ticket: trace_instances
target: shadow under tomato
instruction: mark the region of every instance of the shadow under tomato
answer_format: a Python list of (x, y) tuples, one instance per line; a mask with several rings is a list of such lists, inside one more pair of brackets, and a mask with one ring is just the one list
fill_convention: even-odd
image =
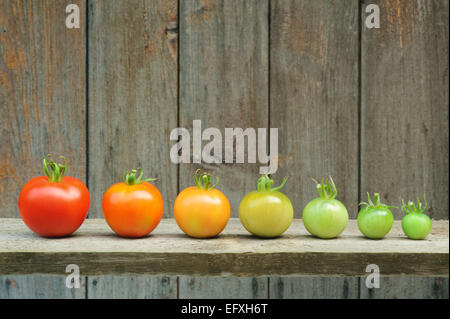
[(262, 241), (281, 240), (290, 240), (296, 238), (305, 237), (304, 235), (296, 236), (287, 234), (283, 234), (275, 237), (262, 237), (250, 234), (237, 234), (239, 235), (234, 235), (231, 237), (235, 238), (249, 240), (259, 241), (264, 240)]
[(32, 233), (28, 235), (32, 236), (30, 237), (36, 238), (52, 240), (60, 240), (77, 237), (81, 235), (73, 233), (72, 234), (61, 236), (56, 237), (48, 236), (44, 236), (34, 233)]

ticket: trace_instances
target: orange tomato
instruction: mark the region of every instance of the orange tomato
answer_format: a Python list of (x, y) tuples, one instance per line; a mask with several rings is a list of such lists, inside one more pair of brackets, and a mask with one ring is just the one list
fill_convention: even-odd
[(174, 204), (174, 216), (177, 223), (183, 232), (192, 237), (199, 238), (207, 238), (217, 236), (225, 228), (230, 216), (230, 205), (226, 196), (220, 191), (214, 188), (217, 183), (210, 188), (211, 179), (209, 174), (202, 174), (199, 181), (197, 177), (198, 169), (194, 175), (196, 186), (185, 188), (177, 197)]
[(120, 236), (125, 237), (137, 238), (145, 236), (152, 232), (159, 223), (163, 214), (163, 199), (161, 194), (157, 188), (148, 182), (154, 179), (141, 180), (142, 174), (142, 169), (140, 176), (136, 178), (137, 170), (133, 170), (124, 176), (124, 182), (118, 183), (113, 185), (104, 193), (102, 205), (104, 217), (111, 229)]

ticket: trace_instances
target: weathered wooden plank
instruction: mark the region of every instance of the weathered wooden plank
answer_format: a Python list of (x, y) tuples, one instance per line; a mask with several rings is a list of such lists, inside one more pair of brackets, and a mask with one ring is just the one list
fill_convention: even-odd
[(87, 299), (126, 299), (130, 298), (135, 299), (173, 299), (177, 298), (177, 278), (172, 276), (124, 276), (96, 276), (88, 277), (88, 288)]
[(104, 1), (89, 1), (89, 186), (93, 201), (89, 217), (102, 217), (101, 200), (104, 193), (113, 183), (120, 182), (122, 171), (140, 167), (144, 170), (145, 176), (159, 178), (155, 184), (163, 194), (165, 207), (164, 216), (171, 216), (173, 202), (177, 189), (177, 168), (169, 159), (169, 139), (170, 131), (177, 126), (177, 0), (139, 1), (102, 0)]
[(361, 290), (360, 298), (365, 299), (449, 299), (449, 281), (448, 277), (425, 277), (405, 276), (380, 276), (380, 288), (367, 288), (365, 282), (367, 277), (361, 277), (360, 292)]
[(267, 277), (235, 277), (227, 276), (223, 277), (213, 276), (200, 276), (196, 277), (188, 276), (179, 276), (179, 298), (182, 299), (214, 298), (221, 299), (259, 299), (268, 298), (268, 281)]
[(296, 217), (301, 217), (302, 209), (317, 193), (311, 179), (332, 176), (339, 190), (338, 198), (345, 203), (352, 218), (356, 216), (358, 197), (358, 35), (358, 1), (302, 1), (291, 0), (287, 1), (271, 1), (271, 28), (270, 107), (270, 126), (279, 128), (279, 157), (280, 175), (289, 175), (291, 179), (285, 190), (292, 200)]
[[(251, 0), (247, 1), (234, 0), (206, 1), (180, 1), (180, 111), (179, 116), (180, 126), (186, 128), (192, 132), (193, 120), (200, 119), (203, 128), (212, 127), (219, 128), (224, 139), (225, 128), (267, 128), (268, 120), (268, 1)], [(193, 185), (193, 174), (196, 168), (200, 167), (220, 177), (219, 189), (224, 192), (231, 202), (232, 216), (238, 216), (238, 204), (247, 191), (255, 189), (259, 173), (259, 164), (225, 164), (225, 150), (223, 149), (222, 163), (214, 164), (180, 164), (180, 189)], [(226, 143), (222, 142), (222, 148)]]
[[(379, 192), (386, 201), (399, 206), (401, 198), (414, 199), (426, 193), (431, 217), (438, 219), (448, 219), (449, 205), (449, 173), (448, 84), (448, 61), (449, 45), (448, 20), (449, 2), (445, 0), (374, 1), (364, 2), (362, 13), (362, 104), (361, 193), (363, 197), (366, 192)], [(379, 4), (381, 21), (379, 29), (367, 29), (364, 24), (366, 14), (364, 9), (368, 3)], [(396, 218), (403, 216), (399, 211), (395, 211)]]
[(292, 225), (282, 237), (272, 240), (262, 240), (249, 235), (237, 218), (232, 218), (221, 236), (209, 240), (193, 239), (183, 234), (173, 219), (164, 219), (149, 237), (132, 241), (114, 235), (103, 219), (88, 219), (73, 236), (56, 240), (42, 238), (32, 233), (17, 219), (0, 219), (0, 274), (58, 273), (69, 264), (78, 264), (83, 275), (121, 274), (191, 275), (219, 276), (224, 275), (233, 275), (250, 277), (274, 275), (300, 275), (361, 276), (366, 275), (366, 266), (370, 264), (378, 265), (382, 274), (387, 275), (400, 274), (434, 276), (448, 275), (449, 260), (448, 221), (434, 221), (433, 230), (426, 240), (419, 241), (407, 240), (401, 230), (400, 221), (395, 222), (392, 230), (384, 240), (368, 240), (359, 233), (355, 220), (350, 220), (348, 227), (339, 238), (331, 240), (322, 240), (308, 235), (300, 220), (294, 220)]
[[(28, 180), (37, 175), (43, 175), (41, 162), (44, 156), (50, 153), (56, 156), (65, 155), (69, 163), (67, 174), (85, 181), (86, 169), (85, 143), (86, 139), (85, 120), (86, 116), (85, 89), (85, 34), (86, 26), (84, 15), (81, 15), (80, 29), (67, 29), (65, 23), (66, 15), (65, 10), (67, 3), (63, 2), (31, 1), (20, 1), (6, 0), (0, 2), (0, 114), (0, 154), (0, 217), (18, 217), (17, 201), (21, 189)], [(81, 13), (85, 12), (85, 0), (75, 0), (70, 2), (78, 5)]]
[(80, 288), (68, 288), (66, 285), (66, 276), (62, 275), (46, 275), (35, 274), (31, 275), (0, 276), (0, 299), (84, 299), (86, 292), (86, 281), (85, 277), (80, 277)]
[(357, 299), (359, 296), (359, 277), (333, 277), (325, 276), (321, 277), (305, 276), (283, 276), (281, 277), (270, 277), (270, 298), (279, 299)]

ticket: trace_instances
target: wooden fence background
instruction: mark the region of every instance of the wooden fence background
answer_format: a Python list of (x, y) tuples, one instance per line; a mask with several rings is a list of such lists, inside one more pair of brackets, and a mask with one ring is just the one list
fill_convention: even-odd
[[(216, 0), (57, 0), (51, 1), (1, 0), (0, 6), (0, 217), (18, 217), (17, 201), (20, 190), (31, 177), (41, 174), (41, 159), (48, 153), (67, 156), (70, 165), (68, 174), (87, 182), (91, 195), (90, 217), (102, 217), (101, 202), (103, 193), (112, 183), (120, 181), (123, 169), (142, 167), (147, 176), (160, 179), (155, 183), (165, 198), (165, 217), (172, 217), (172, 205), (178, 191), (191, 184), (196, 164), (171, 164), (169, 132), (176, 127), (192, 128), (193, 119), (201, 119), (203, 127), (279, 128), (279, 170), (274, 176), (278, 182), (285, 175), (290, 177), (285, 192), (292, 200), (298, 218), (305, 204), (316, 195), (311, 179), (332, 175), (340, 191), (339, 198), (347, 205), (351, 217), (356, 218), (358, 202), (369, 192), (379, 192), (387, 203), (398, 205), (401, 198), (412, 199), (426, 192), (433, 219), (449, 219), (449, 189), (448, 0)], [(221, 164), (200, 166), (221, 177), (220, 189), (231, 199), (234, 217), (243, 194), (255, 188), (259, 164)], [(81, 14), (81, 29), (67, 29), (65, 8), (70, 3), (79, 4)], [(381, 29), (365, 28), (366, 5), (373, 3), (380, 6)], [(395, 210), (396, 219), (402, 215)]]

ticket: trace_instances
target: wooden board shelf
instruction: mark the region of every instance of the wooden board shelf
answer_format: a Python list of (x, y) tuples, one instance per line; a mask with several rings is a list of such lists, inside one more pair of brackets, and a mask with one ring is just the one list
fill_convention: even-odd
[(151, 235), (142, 239), (127, 239), (116, 236), (103, 219), (88, 219), (74, 235), (59, 239), (48, 239), (40, 237), (28, 230), (21, 219), (3, 218), (0, 222), (0, 274), (64, 274), (67, 264), (78, 264), (82, 275), (129, 274), (252, 276), (281, 275), (356, 276), (366, 275), (366, 265), (377, 264), (382, 275), (394, 275), (449, 276), (449, 221), (434, 221), (431, 233), (426, 240), (416, 241), (407, 239), (401, 229), (400, 221), (395, 221), (393, 228), (384, 240), (370, 240), (363, 237), (357, 227), (355, 220), (350, 220), (347, 228), (339, 238), (330, 240), (319, 239), (309, 235), (305, 229), (301, 220), (296, 219), (284, 235), (276, 239), (261, 239), (251, 236), (243, 227), (238, 219), (232, 218), (224, 231), (219, 237), (211, 239), (194, 239), (186, 236), (178, 227), (173, 219), (164, 219)]

